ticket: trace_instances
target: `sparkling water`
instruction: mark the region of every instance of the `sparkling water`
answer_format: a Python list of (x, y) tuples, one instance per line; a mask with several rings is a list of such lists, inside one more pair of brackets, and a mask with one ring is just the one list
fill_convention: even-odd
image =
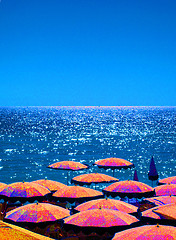
[(150, 185), (152, 183), (148, 180), (149, 162), (153, 155), (160, 179), (170, 176), (176, 176), (176, 107), (0, 107), (0, 182), (7, 183), (22, 181), (31, 181), (46, 178), (52, 180), (56, 180), (66, 184), (67, 182), (67, 171), (50, 169), (48, 165), (58, 161), (70, 160), (77, 161), (90, 166), (89, 170), (84, 170), (73, 172), (69, 172), (69, 180), (73, 177), (80, 174), (94, 172), (104, 173), (109, 175), (113, 175), (111, 168), (107, 170), (101, 169), (92, 164), (97, 160), (110, 157), (116, 157), (125, 159), (135, 164), (135, 169), (119, 170), (115, 170), (115, 176), (121, 180), (133, 179), (134, 171), (136, 168), (139, 180)]

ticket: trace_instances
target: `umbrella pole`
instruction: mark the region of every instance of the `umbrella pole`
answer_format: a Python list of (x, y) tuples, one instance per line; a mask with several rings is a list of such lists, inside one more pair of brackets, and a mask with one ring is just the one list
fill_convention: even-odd
[(114, 178), (114, 173), (115, 169), (113, 169), (113, 176)]

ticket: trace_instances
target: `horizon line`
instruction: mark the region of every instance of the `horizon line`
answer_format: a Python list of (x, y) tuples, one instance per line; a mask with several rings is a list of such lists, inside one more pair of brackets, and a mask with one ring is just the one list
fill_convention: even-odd
[(19, 105), (15, 106), (11, 105), (13, 106), (0, 106), (0, 108), (9, 107), (61, 107), (65, 108), (67, 107), (72, 108), (76, 107), (77, 108), (94, 108), (92, 107), (99, 108), (107, 108), (109, 107), (116, 108), (120, 107), (119, 108), (127, 107), (131, 108), (129, 107), (140, 107), (138, 108), (147, 107), (176, 107), (176, 106), (168, 105), (145, 105), (147, 106), (143, 105), (128, 105), (130, 106), (126, 105), (121, 106), (123, 105), (111, 106), (112, 105), (106, 106), (96, 105), (89, 105), (91, 106), (87, 105), (83, 106), (79, 105), (72, 105), (74, 106), (70, 105), (46, 105), (42, 106), (38, 105), (25, 106)]

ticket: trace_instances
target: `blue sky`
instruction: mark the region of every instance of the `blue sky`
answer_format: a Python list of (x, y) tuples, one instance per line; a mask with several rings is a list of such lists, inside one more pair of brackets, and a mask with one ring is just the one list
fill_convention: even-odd
[(146, 1), (128, 0), (51, 0), (0, 0), (0, 84), (1, 88), (0, 101), (0, 106), (128, 106), (176, 106), (176, 13), (176, 0), (150, 0)]

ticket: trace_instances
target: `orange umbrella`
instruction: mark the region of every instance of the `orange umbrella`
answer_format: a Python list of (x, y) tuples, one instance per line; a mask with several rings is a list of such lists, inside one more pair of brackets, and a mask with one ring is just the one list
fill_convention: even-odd
[[(109, 168), (114, 170), (115, 169), (123, 169), (121, 168), (125, 169), (134, 167), (134, 164), (126, 160), (119, 158), (105, 158), (107, 159), (102, 159), (95, 162), (94, 164), (98, 166), (100, 168), (109, 169)], [(113, 173), (114, 175), (114, 172)]]
[(51, 238), (47, 237), (44, 236), (30, 231), (20, 227), (16, 226), (12, 224), (7, 223), (0, 221), (0, 239), (3, 240), (52, 240)]
[(65, 184), (55, 181), (46, 179), (43, 179), (39, 180), (33, 181), (33, 183), (37, 183), (43, 186), (48, 188), (51, 192), (54, 192), (61, 189), (62, 188), (66, 186)]
[(107, 209), (91, 209), (93, 210), (88, 210), (77, 213), (69, 217), (64, 219), (64, 225), (67, 229), (68, 228), (76, 229), (88, 232), (87, 231), (104, 233), (104, 231), (109, 231), (114, 234), (114, 231), (121, 230), (127, 228), (132, 225), (138, 222), (137, 218), (126, 213), (119, 211)]
[(0, 191), (3, 191), (1, 190), (7, 186), (7, 184), (3, 183), (1, 183), (0, 181)]
[[(62, 162), (57, 162), (48, 166), (48, 168), (56, 169), (61, 170), (68, 170), (75, 171), (85, 169), (89, 168), (88, 167), (88, 166), (79, 162), (71, 161), (60, 161)], [(68, 183), (68, 172), (67, 174), (67, 185)]]
[(176, 212), (176, 205), (174, 204), (166, 204), (168, 205), (164, 205), (151, 208), (142, 212), (141, 222), (149, 224), (158, 223), (166, 225), (171, 225), (175, 226), (176, 215), (175, 210)]
[(144, 201), (146, 201), (150, 203), (152, 203), (156, 206), (158, 206), (162, 205), (175, 203), (176, 205), (176, 197), (174, 196), (160, 196), (156, 197), (153, 197), (144, 199)]
[(46, 188), (36, 183), (28, 182), (17, 182), (7, 185), (1, 192), (0, 190), (0, 195), (2, 198), (9, 199), (12, 201), (15, 201), (20, 200), (21, 202), (30, 201), (38, 200), (42, 199), (46, 196), (51, 193), (48, 188)]
[(103, 194), (99, 191), (92, 189), (84, 187), (78, 186), (68, 186), (64, 188), (63, 188), (59, 191), (57, 191), (52, 195), (54, 199), (57, 199), (61, 201), (76, 202), (74, 201), (81, 202), (88, 200), (95, 199), (103, 197)]
[(108, 209), (121, 211), (127, 213), (136, 213), (138, 208), (135, 206), (125, 202), (119, 200), (109, 199), (105, 198), (107, 199), (102, 199), (92, 200), (81, 204), (76, 207), (75, 210), (80, 211), (90, 210), (93, 209)]
[(15, 222), (22, 223), (36, 223), (49, 222), (53, 222), (64, 218), (69, 216), (70, 214), (69, 210), (63, 208), (58, 206), (47, 203), (31, 203), (33, 204), (28, 204), (24, 206), (19, 207), (12, 210), (7, 213), (5, 218), (6, 222), (8, 220)]
[(114, 183), (107, 187), (103, 190), (103, 193), (109, 196), (110, 194), (113, 198), (114, 197), (118, 196), (123, 197), (127, 196), (129, 198), (140, 198), (154, 195), (154, 189), (149, 186), (148, 185), (141, 182), (129, 180), (125, 181), (121, 181), (116, 183)]
[(154, 210), (154, 212), (162, 216), (162, 218), (170, 220), (176, 220), (176, 204), (166, 204), (168, 205), (160, 206)]
[(155, 212), (155, 208), (156, 209), (159, 207), (154, 207), (149, 209), (148, 209), (142, 212), (142, 219), (146, 221), (147, 221), (147, 219), (151, 221), (149, 222), (155, 222), (156, 224), (156, 221), (153, 220), (157, 219), (157, 221), (157, 223), (160, 218), (161, 220), (161, 216)]
[(72, 170), (72, 171), (85, 169), (89, 167), (88, 166), (83, 164), (79, 162), (69, 161), (60, 161), (62, 162), (57, 162), (48, 166), (50, 168), (65, 170)]
[(155, 225), (145, 225), (147, 226), (143, 226), (129, 229), (115, 234), (115, 235), (112, 240), (120, 240), (124, 239), (133, 240), (150, 240), (148, 239), (157, 240), (168, 240), (175, 239), (176, 233), (176, 227), (169, 226)]
[(158, 186), (154, 188), (155, 190), (155, 195), (158, 196), (165, 196), (176, 195), (176, 184), (168, 184), (164, 185)]
[(158, 184), (160, 185), (167, 184), (176, 184), (176, 176), (171, 176), (173, 177), (169, 177), (159, 180)]
[(99, 183), (110, 183), (119, 181), (118, 179), (111, 176), (105, 174), (95, 173), (91, 173), (87, 174), (83, 174), (75, 177), (71, 180), (72, 183), (82, 185), (90, 185), (92, 183), (98, 184)]

